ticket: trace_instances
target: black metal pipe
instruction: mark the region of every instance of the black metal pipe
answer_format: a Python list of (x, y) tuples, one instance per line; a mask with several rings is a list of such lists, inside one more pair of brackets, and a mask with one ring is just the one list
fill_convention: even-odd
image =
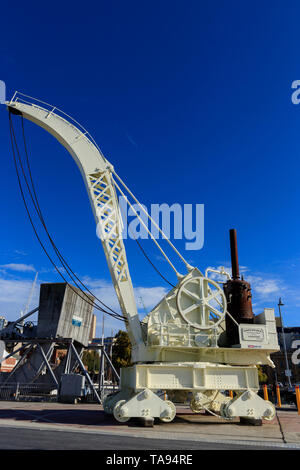
[(231, 254), (232, 274), (232, 279), (238, 279), (240, 278), (239, 271), (238, 252), (237, 247), (237, 242), (236, 229), (230, 229), (230, 244)]

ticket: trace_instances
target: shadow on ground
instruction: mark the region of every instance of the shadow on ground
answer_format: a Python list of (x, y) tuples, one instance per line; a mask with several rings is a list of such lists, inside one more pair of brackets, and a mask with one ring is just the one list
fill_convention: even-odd
[(0, 410), (0, 425), (2, 419), (6, 419), (19, 421), (42, 422), (47, 423), (68, 424), (90, 426), (95, 426), (99, 425), (104, 426), (110, 426), (115, 424), (114, 418), (112, 416), (108, 415), (101, 410), (78, 410), (74, 409), (52, 410), (47, 409), (37, 410), (31, 410), (19, 408), (17, 409), (7, 409), (9, 408)]
[[(13, 409), (5, 408), (0, 410), (0, 424), (2, 419), (9, 420), (59, 424), (69, 424), (81, 426), (124, 426), (141, 428), (142, 424), (140, 420), (132, 418), (125, 423), (118, 423), (112, 415), (108, 415), (102, 410), (78, 409), (74, 408), (70, 409), (53, 410), (49, 409), (31, 409), (18, 407)], [(227, 421), (210, 416), (189, 414), (186, 415), (182, 414), (176, 416), (172, 423), (164, 423), (156, 418), (154, 424), (161, 427), (170, 426), (178, 424), (188, 424), (205, 426), (206, 425), (219, 425), (220, 423), (228, 425), (240, 425), (239, 420), (233, 421)]]

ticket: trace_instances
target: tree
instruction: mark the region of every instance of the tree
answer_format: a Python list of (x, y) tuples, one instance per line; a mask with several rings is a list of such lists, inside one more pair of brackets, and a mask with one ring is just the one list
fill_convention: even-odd
[(100, 364), (100, 360), (98, 351), (94, 350), (85, 350), (83, 353), (82, 361), (84, 365), (87, 369), (89, 373), (93, 373), (97, 372), (98, 374)]
[(115, 335), (115, 341), (113, 345), (112, 352), (112, 361), (115, 368), (119, 370), (122, 367), (128, 367), (132, 365), (131, 360), (131, 343), (127, 332), (122, 330), (118, 330), (120, 331)]

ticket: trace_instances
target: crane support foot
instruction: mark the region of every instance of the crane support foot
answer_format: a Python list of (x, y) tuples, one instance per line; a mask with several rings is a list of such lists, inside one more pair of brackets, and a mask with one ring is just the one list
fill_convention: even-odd
[(246, 391), (229, 402), (222, 408), (221, 413), (224, 417), (231, 418), (238, 418), (236, 417), (245, 418), (248, 420), (261, 420), (263, 419), (271, 421), (276, 416), (276, 410), (274, 406), (271, 402), (264, 400), (251, 390)]
[[(132, 418), (140, 418), (144, 420), (146, 424), (145, 425), (151, 424), (155, 418), (159, 418), (162, 422), (170, 422), (175, 418), (176, 412), (176, 407), (172, 402), (167, 400), (165, 401), (149, 389), (145, 388), (145, 389), (135, 394), (127, 399), (122, 399), (118, 401), (115, 401), (118, 397), (114, 397), (113, 403), (114, 402), (113, 414), (116, 420), (120, 422), (125, 422)], [(122, 394), (122, 390), (119, 394), (119, 398)], [(110, 409), (112, 405), (110, 402)]]

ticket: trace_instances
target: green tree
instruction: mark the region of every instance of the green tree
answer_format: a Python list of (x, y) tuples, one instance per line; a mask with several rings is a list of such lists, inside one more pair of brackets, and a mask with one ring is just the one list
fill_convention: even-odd
[(100, 363), (100, 360), (98, 351), (94, 350), (84, 350), (82, 358), (82, 361), (84, 365), (87, 369), (89, 373), (99, 372)]
[(120, 331), (115, 335), (115, 341), (113, 345), (112, 352), (112, 361), (114, 366), (118, 371), (122, 367), (128, 367), (132, 365), (131, 360), (131, 343), (127, 332), (122, 330), (118, 330)]

